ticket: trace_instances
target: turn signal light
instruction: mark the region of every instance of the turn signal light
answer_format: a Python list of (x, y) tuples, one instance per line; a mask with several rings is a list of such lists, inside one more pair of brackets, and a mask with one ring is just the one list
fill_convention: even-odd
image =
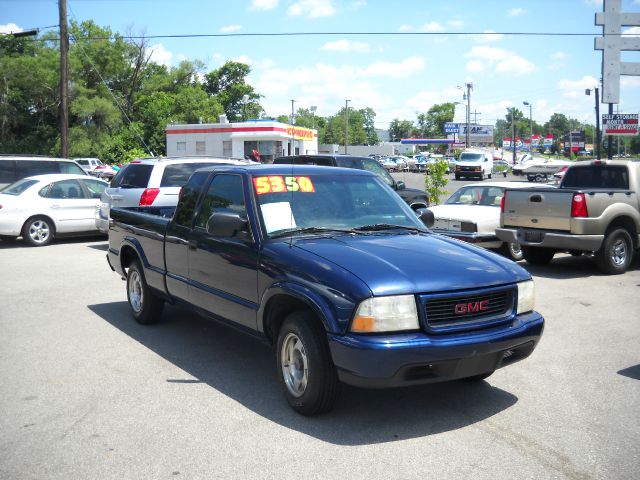
[(506, 196), (507, 193), (508, 192), (504, 191), (500, 203), (500, 212), (503, 213), (505, 212), (505, 208)]
[(143, 191), (139, 202), (139, 206), (151, 206), (160, 192), (160, 188), (148, 188)]
[(588, 217), (588, 212), (587, 208), (585, 195), (582, 193), (574, 193), (573, 196), (571, 210), (571, 217)]

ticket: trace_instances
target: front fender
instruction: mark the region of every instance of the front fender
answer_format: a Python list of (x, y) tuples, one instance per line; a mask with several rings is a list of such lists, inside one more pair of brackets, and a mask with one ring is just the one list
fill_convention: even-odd
[(292, 282), (279, 282), (270, 286), (263, 294), (260, 303), (260, 307), (258, 311), (258, 323), (257, 327), (260, 332), (265, 334), (267, 317), (267, 309), (271, 300), (278, 295), (284, 295), (292, 297), (307, 305), (316, 315), (322, 322), (324, 327), (327, 332), (336, 333), (341, 333), (344, 328), (337, 309), (335, 305), (325, 299), (322, 295), (303, 285)]

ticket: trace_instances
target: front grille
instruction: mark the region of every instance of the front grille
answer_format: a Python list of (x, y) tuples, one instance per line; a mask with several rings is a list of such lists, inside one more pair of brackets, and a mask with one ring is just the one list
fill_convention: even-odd
[(509, 289), (480, 293), (476, 292), (458, 296), (428, 298), (425, 303), (426, 318), (428, 326), (432, 328), (446, 327), (494, 320), (507, 317), (512, 313), (514, 298), (514, 289)]

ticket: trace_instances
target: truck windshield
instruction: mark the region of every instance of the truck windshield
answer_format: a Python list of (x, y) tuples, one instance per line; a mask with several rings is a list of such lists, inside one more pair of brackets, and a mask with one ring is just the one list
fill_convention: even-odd
[(461, 153), (459, 159), (459, 161), (464, 162), (478, 162), (482, 161), (483, 154), (471, 153)]
[(359, 175), (336, 175), (323, 175), (293, 176), (273, 175), (254, 177), (253, 182), (262, 218), (262, 222), (267, 234), (272, 237), (278, 236), (285, 232), (321, 233), (323, 229), (332, 233), (367, 227), (364, 231), (377, 231), (370, 226), (385, 225), (385, 231), (397, 227), (406, 231), (416, 230), (426, 231), (425, 227), (412, 210), (394, 192), (384, 185), (378, 177)]

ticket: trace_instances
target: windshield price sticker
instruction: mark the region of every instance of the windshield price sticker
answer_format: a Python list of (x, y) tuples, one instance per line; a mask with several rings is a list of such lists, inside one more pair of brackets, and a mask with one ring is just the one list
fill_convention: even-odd
[(258, 177), (253, 179), (255, 189), (257, 194), (259, 195), (271, 193), (301, 192), (306, 193), (314, 193), (315, 191), (312, 181), (309, 177), (297, 176), (288, 176), (284, 177), (280, 176), (265, 176), (263, 177)]

